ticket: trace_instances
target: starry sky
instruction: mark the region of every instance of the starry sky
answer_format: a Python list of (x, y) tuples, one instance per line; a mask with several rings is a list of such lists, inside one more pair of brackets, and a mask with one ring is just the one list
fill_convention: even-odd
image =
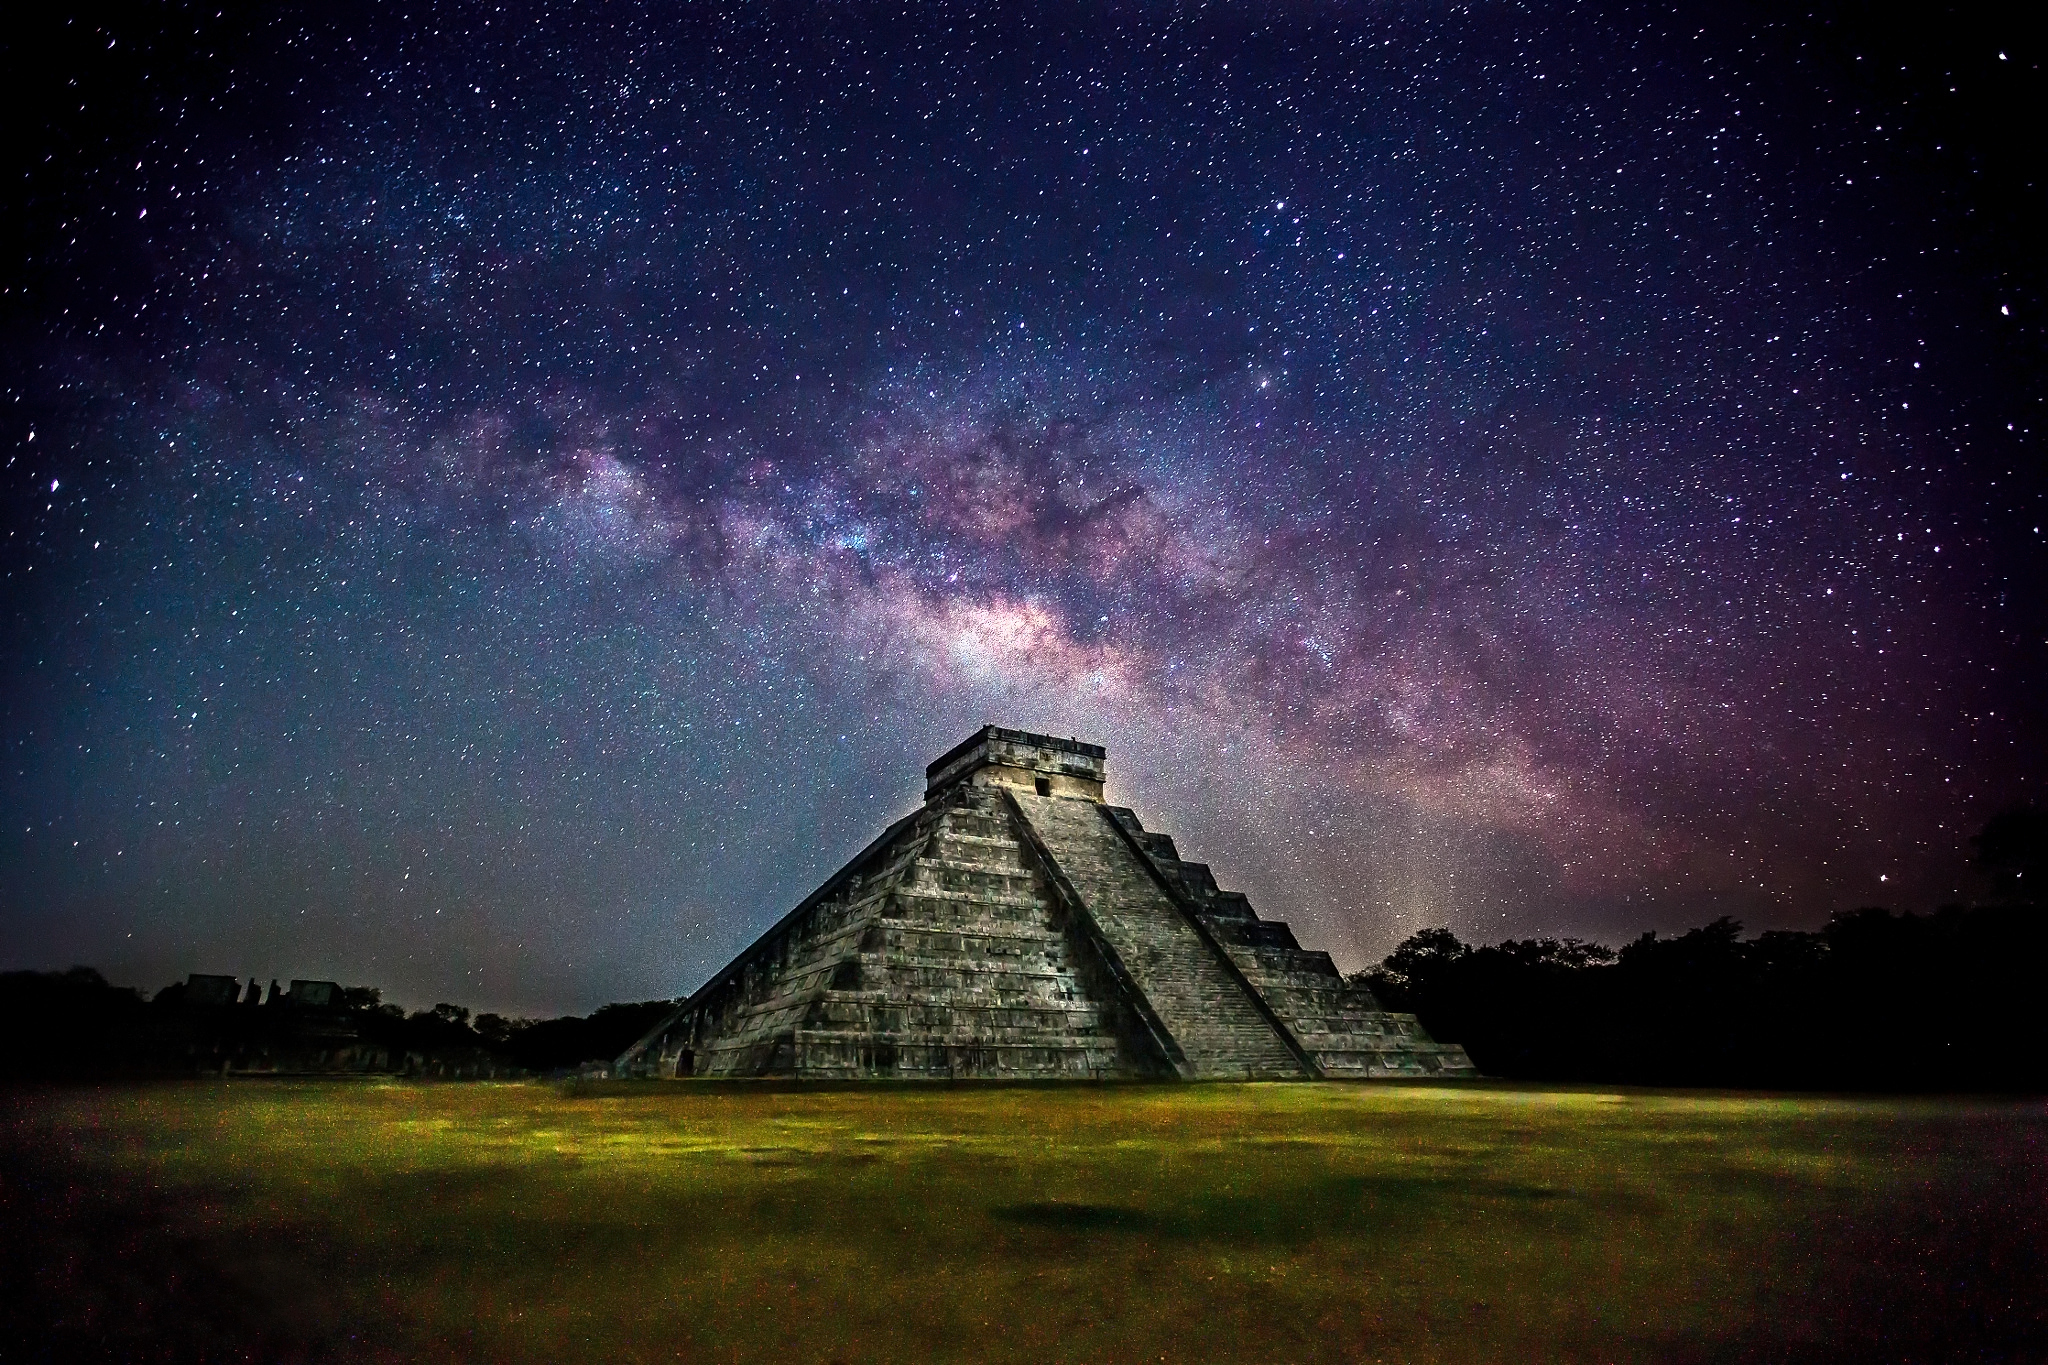
[(376, 982), (395, 998), (542, 1014), (688, 991), (921, 795), (923, 764), (986, 721), (1107, 744), (1113, 796), (1350, 969), (1437, 923), (1472, 939), (1683, 928), (1727, 912), (1760, 929), (1977, 894), (1964, 842), (1993, 810), (2041, 791), (2045, 546), (2040, 44), (1970, 10), (1715, 5), (315, 5), (224, 9), (216, 3), (36, 16), (7, 36), (10, 86), (30, 96), (7, 147), (0, 387), (0, 966), (92, 965), (149, 988), (196, 970)]

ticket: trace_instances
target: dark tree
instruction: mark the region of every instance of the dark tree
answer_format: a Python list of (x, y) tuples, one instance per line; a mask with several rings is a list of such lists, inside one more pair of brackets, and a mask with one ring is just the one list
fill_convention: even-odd
[(1447, 972), (1470, 951), (1447, 927), (1422, 929), (1402, 942), (1379, 966), (1352, 978), (1372, 989), (1386, 1008), (1411, 1011), (1421, 999), (1438, 994)]
[(2039, 902), (2044, 897), (2043, 884), (2048, 881), (2048, 813), (2033, 804), (2019, 804), (1996, 813), (1972, 840), (1977, 868), (1991, 880), (1999, 896)]
[(523, 1019), (509, 1019), (492, 1011), (475, 1016), (473, 1027), (477, 1034), (488, 1044), (494, 1047), (502, 1047), (516, 1031), (529, 1025), (532, 1021)]
[(151, 1013), (138, 990), (113, 986), (93, 968), (76, 966), (62, 972), (13, 971), (0, 973), (0, 1023), (11, 1045), (0, 1057), (0, 1076), (48, 1078), (107, 1075), (146, 1071), (154, 1064), (157, 1044)]

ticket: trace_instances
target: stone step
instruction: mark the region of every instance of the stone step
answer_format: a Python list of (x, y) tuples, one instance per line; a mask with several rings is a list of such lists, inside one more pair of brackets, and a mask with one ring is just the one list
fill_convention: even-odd
[(1243, 975), (1264, 988), (1294, 992), (1305, 998), (1336, 1000), (1348, 993), (1355, 993), (1357, 988), (1349, 987), (1339, 976), (1287, 971), (1271, 971), (1232, 955)]
[[(980, 1009), (997, 1007), (999, 1003), (989, 995), (944, 987), (917, 986), (889, 983), (875, 988), (828, 989), (815, 996), (813, 1002), (850, 1002), (870, 1006), (899, 1003)], [(1098, 1014), (1101, 1006), (1084, 996), (1034, 995), (1022, 1000), (1023, 1005), (1052, 1014)]]
[(1311, 1054), (1327, 1075), (1357, 1077), (1396, 1076), (1477, 1076), (1477, 1070), (1459, 1045), (1409, 1041), (1399, 1046), (1377, 1049), (1314, 1049)]
[(928, 921), (891, 917), (880, 918), (874, 923), (888, 935), (884, 942), (895, 942), (896, 936), (915, 935), (922, 939), (971, 939), (993, 943), (1013, 942), (1021, 944), (1065, 944), (1064, 936), (1029, 921), (1019, 920), (995, 922), (972, 927), (940, 926)]
[(791, 1041), (791, 1053), (800, 1055), (803, 1074), (821, 1077), (877, 1077), (948, 1079), (963, 1077), (1089, 1077), (1123, 1074), (1115, 1048), (1109, 1046), (1028, 1044), (933, 1043), (914, 1037), (878, 1040), (860, 1036), (814, 1035), (807, 1031)]
[(943, 992), (961, 998), (995, 992), (1044, 994), (1065, 986), (1071, 994), (1072, 973), (1049, 970), (1034, 971), (1020, 966), (1004, 967), (953, 962), (941, 965), (892, 964), (864, 970), (856, 981), (835, 979), (830, 989), (856, 989), (866, 992), (883, 990)]
[(953, 1070), (972, 1075), (977, 1068), (959, 1061), (960, 1051), (984, 1049), (1016, 1059), (1045, 1056), (1047, 1052), (1083, 1054), (1099, 1067), (1118, 1054), (1115, 1041), (1105, 1036), (1088, 1036), (999, 1039), (971, 1037), (917, 1030), (888, 1033), (865, 1028), (850, 1030), (801, 1030), (797, 1033), (805, 1042), (828, 1048), (856, 1047), (886, 1049), (881, 1055), (916, 1055), (909, 1050), (954, 1053)]
[(735, 1034), (775, 1030), (801, 1017), (806, 1009), (826, 996), (859, 996), (956, 1003), (964, 1007), (980, 1007), (998, 1002), (1024, 1002), (1052, 1009), (1096, 1009), (1070, 971), (1015, 962), (1003, 964), (958, 959), (896, 964), (879, 957), (863, 962), (858, 988), (844, 989), (833, 986), (850, 958), (781, 982), (773, 996), (750, 1002), (730, 1028)]
[(1098, 1036), (1048, 1037), (1011, 1040), (985, 1039), (914, 1029), (892, 1031), (852, 1030), (807, 1027), (792, 1033), (807, 1042), (836, 1042), (851, 1041), (938, 1046), (977, 1046), (1010, 1051), (1045, 1049), (1060, 1051), (1102, 1051), (1108, 1048), (1109, 1040)]
[(1331, 1018), (1381, 1018), (1387, 1013), (1373, 1002), (1347, 999), (1332, 993), (1297, 990), (1258, 982), (1256, 978), (1252, 978), (1270, 1007), (1285, 1019), (1298, 1015)]
[(800, 1022), (806, 1028), (834, 1027), (842, 1031), (881, 1033), (904, 1030), (942, 1033), (963, 1039), (980, 1038), (1015, 1041), (1046, 1034), (1102, 1035), (1106, 1032), (1098, 1015), (1086, 1010), (1062, 1010), (1030, 1003), (886, 1003), (828, 1000), (819, 1002)]
[(1415, 1036), (1397, 1029), (1376, 1030), (1369, 1028), (1324, 1028), (1304, 1027), (1296, 1032), (1297, 1039), (1309, 1050), (1362, 1048), (1369, 1049), (1410, 1046), (1415, 1040)]
[(1070, 965), (1064, 951), (1056, 945), (1038, 941), (996, 939), (971, 953), (942, 943), (923, 946), (893, 942), (877, 949), (864, 950), (860, 958), (861, 970), (886, 970), (899, 967), (956, 967), (963, 970), (984, 970), (1021, 971), (1054, 975), (1070, 975)]
[(1013, 837), (989, 837), (942, 831), (935, 834), (926, 846), (924, 857), (930, 859), (989, 869), (1016, 870), (1029, 868), (1028, 860), (1022, 845)]
[(977, 837), (999, 840), (1012, 836), (1003, 811), (978, 811), (956, 808), (948, 812), (938, 831), (942, 836)]
[(1220, 893), (1209, 866), (1203, 863), (1178, 860), (1166, 867), (1170, 874), (1175, 876), (1191, 896), (1199, 900), (1207, 901)]
[(991, 893), (1000, 899), (1029, 900), (1042, 899), (1041, 879), (1036, 873), (1019, 867), (993, 868), (928, 857), (919, 860), (908, 886), (917, 890), (938, 889), (967, 893), (978, 898)]
[(882, 1038), (914, 1035), (937, 1041), (997, 1045), (1056, 1044), (1066, 1046), (1118, 1047), (1113, 1030), (1103, 1021), (1033, 1016), (1025, 1011), (984, 1011), (955, 1015), (933, 1008), (864, 1013), (839, 1008), (805, 1018), (797, 1027)]
[(1303, 1048), (1337, 1046), (1348, 1037), (1374, 1041), (1374, 1045), (1416, 1036), (1396, 1023), (1386, 1023), (1383, 1016), (1378, 1019), (1318, 1019), (1312, 1016), (1294, 1020), (1294, 1036)]
[(1236, 945), (1232, 951), (1233, 960), (1257, 965), (1259, 969), (1279, 976), (1292, 975), (1332, 985), (1344, 985), (1343, 977), (1327, 954), (1321, 951), (1260, 944)]
[(1266, 1001), (1282, 1019), (1299, 1019), (1296, 1033), (1305, 1027), (1315, 1027), (1319, 1020), (1326, 1027), (1370, 1027), (1392, 1032), (1396, 1026), (1383, 1009), (1311, 1009), (1286, 1000), (1266, 996)]
[[(1070, 963), (1062, 946), (1052, 942), (988, 936), (981, 946), (970, 951), (944, 942), (916, 943), (890, 940), (881, 947), (864, 950), (861, 955), (862, 970), (882, 970), (894, 967), (957, 966), (961, 968), (1033, 972), (1063, 975), (1070, 974)], [(949, 935), (914, 936), (941, 940)]]
[(1318, 956), (1300, 948), (1289, 927), (1283, 922), (1263, 920), (1253, 916), (1241, 919), (1205, 914), (1203, 918), (1205, 925), (1219, 942), (1229, 946), (1234, 956), (1243, 951), (1256, 956), (1272, 954), (1275, 962), (1294, 961), (1293, 955)]
[(887, 917), (895, 919), (930, 919), (936, 922), (948, 916), (963, 918), (978, 916), (983, 920), (993, 922), (993, 916), (999, 914), (1020, 918), (1049, 916), (1050, 898), (976, 893), (935, 886), (905, 886), (895, 889)]

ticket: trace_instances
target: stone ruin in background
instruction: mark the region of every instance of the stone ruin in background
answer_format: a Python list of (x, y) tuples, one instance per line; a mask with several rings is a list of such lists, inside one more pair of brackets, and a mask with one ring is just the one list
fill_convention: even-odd
[(1097, 745), (988, 726), (929, 766), (924, 806), (897, 822), (710, 980), (616, 1062), (614, 1075), (854, 1078), (1085, 1078), (1274, 1079), (1475, 1076), (1462, 1046), (1434, 1042), (1411, 1015), (1388, 1013), (1365, 987), (1346, 983), (1327, 953), (1302, 949), (1285, 923), (1260, 919), (1243, 895), (1219, 889), (1205, 864), (1183, 861), (1170, 837), (1145, 830), (1132, 811), (1104, 803), (1105, 750)]

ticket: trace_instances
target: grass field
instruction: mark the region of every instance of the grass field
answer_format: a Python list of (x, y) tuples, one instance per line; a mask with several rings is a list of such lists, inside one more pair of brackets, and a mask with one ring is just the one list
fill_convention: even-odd
[(2, 1274), (30, 1291), (6, 1335), (48, 1356), (475, 1361), (1433, 1361), (2024, 1360), (2044, 1358), (2042, 1227), (2048, 1226), (2048, 1107), (2039, 1102), (1822, 1099), (1530, 1088), (1319, 1085), (775, 1089), (677, 1083), (590, 1087), (233, 1080), (9, 1095)]

